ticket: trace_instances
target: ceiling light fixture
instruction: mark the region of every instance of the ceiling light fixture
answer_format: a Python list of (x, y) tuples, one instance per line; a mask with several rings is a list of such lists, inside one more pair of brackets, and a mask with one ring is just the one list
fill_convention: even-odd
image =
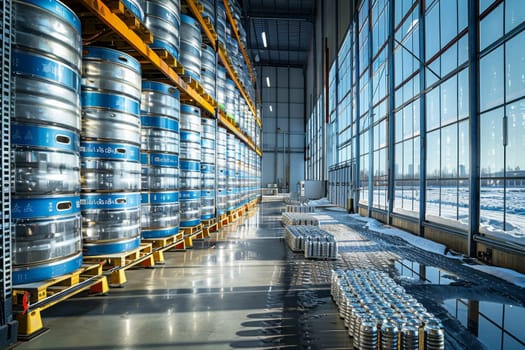
[(261, 34), (262, 39), (263, 43), (263, 45), (266, 49), (267, 45), (267, 42), (266, 33), (263, 31)]
[(273, 112), (273, 110), (272, 105), (269, 105), (269, 111), (272, 112)]
[(266, 78), (266, 84), (268, 88), (271, 87), (270, 82), (270, 80), (268, 76)]

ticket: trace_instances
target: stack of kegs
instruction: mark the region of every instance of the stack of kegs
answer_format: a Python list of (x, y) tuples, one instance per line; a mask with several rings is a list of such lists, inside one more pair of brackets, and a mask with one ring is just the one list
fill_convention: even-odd
[(18, 284), (47, 279), (74, 271), (81, 266), (80, 169), (79, 143), (80, 135), (81, 32), (79, 19), (73, 12), (58, 1), (18, 1), (13, 2), (16, 15), (12, 71), (14, 78), (14, 103), (15, 111), (11, 119), (11, 141), (13, 153), (14, 182), (11, 207), (13, 238), (12, 260), (13, 264), (12, 283)]
[(185, 74), (195, 80), (200, 82), (201, 78), (201, 54), (202, 38), (200, 24), (193, 18), (184, 14), (181, 15), (180, 38), (180, 54), (181, 52), (180, 60), (185, 69)]
[(140, 189), (141, 185), (140, 144), (140, 110), (141, 88), (141, 70), (139, 62), (125, 53), (111, 49), (99, 47), (85, 47), (82, 68), (82, 96), (81, 175), (82, 193), (81, 198), (82, 220), (82, 230), (84, 238), (84, 254), (89, 256), (122, 252), (137, 248), (140, 243)]
[(227, 133), (227, 150), (226, 154), (227, 160), (227, 210), (232, 211), (236, 209), (236, 205), (237, 181), (237, 161), (238, 141), (234, 134)]
[(218, 42), (224, 46), (226, 45), (226, 29), (227, 17), (226, 12), (223, 1), (217, 1), (217, 19), (215, 28), (218, 36)]
[(227, 143), (227, 130), (223, 127), (218, 127), (217, 131), (216, 146), (216, 166), (217, 170), (216, 177), (217, 205), (216, 203), (217, 215), (222, 215), (226, 214), (227, 206), (227, 159), (226, 155)]
[(142, 124), (141, 135), (142, 192), (141, 203), (141, 229), (143, 238), (167, 237), (178, 233), (179, 225), (179, 195), (178, 190), (179, 168), (179, 130), (180, 98), (179, 91), (172, 86), (157, 82), (143, 81), (142, 86), (141, 117)]
[(201, 220), (209, 220), (215, 218), (215, 178), (216, 162), (215, 121), (214, 119), (203, 117), (202, 120), (201, 148)]
[(199, 225), (201, 221), (200, 207), (201, 203), (201, 135), (202, 131), (201, 120), (201, 112), (199, 108), (191, 105), (181, 104), (180, 125), (180, 192), (179, 196), (180, 200), (180, 227), (185, 228), (193, 227)]
[(180, 26), (180, 0), (146, 0), (145, 9), (145, 24), (152, 33), (155, 41), (150, 46), (156, 49), (165, 49), (169, 53), (176, 58), (179, 58), (180, 38), (179, 32)]
[(220, 109), (225, 110), (226, 102), (226, 80), (227, 72), (225, 68), (219, 65), (218, 64), (216, 71), (217, 78), (216, 85), (217, 89), (216, 90), (216, 98), (218, 105)]
[(202, 50), (202, 55), (201, 78), (201, 84), (204, 88), (205, 91), (215, 99), (216, 95), (215, 88), (216, 68), (215, 59), (215, 52), (211, 46), (205, 45)]
[(237, 91), (235, 84), (236, 83), (232, 80), (227, 78), (225, 84), (225, 108), (227, 115), (231, 118), (236, 119)]
[(215, 27), (215, 6), (214, 4), (215, 0), (202, 0), (200, 1), (203, 7), (202, 16), (204, 18), (205, 18), (209, 19), (213, 26)]

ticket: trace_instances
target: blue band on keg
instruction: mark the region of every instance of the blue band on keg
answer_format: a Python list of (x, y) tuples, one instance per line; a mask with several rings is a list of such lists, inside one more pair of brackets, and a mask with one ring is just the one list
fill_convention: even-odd
[(141, 74), (141, 67), (140, 63), (136, 59), (129, 55), (123, 52), (113, 49), (103, 47), (89, 46), (83, 46), (83, 60), (89, 60), (93, 59), (98, 61), (102, 60), (106, 60), (116, 64), (122, 65), (140, 74)]
[(199, 143), (199, 145), (201, 141), (201, 137), (199, 132), (190, 131), (183, 129), (185, 130), (180, 130), (180, 140), (183, 142), (190, 142)]
[(178, 155), (163, 153), (141, 153), (140, 160), (141, 158), (141, 164), (159, 167), (164, 167), (179, 168), (179, 157)]
[(141, 230), (141, 234), (143, 239), (151, 239), (156, 238), (167, 237), (178, 234), (179, 232), (179, 227), (171, 227), (173, 228), (161, 229), (143, 229)]
[(180, 97), (180, 93), (174, 86), (167, 84), (159, 82), (153, 81), (143, 81), (142, 84), (142, 90), (143, 92), (147, 91), (151, 91), (158, 92), (164, 94), (169, 95), (177, 99), (181, 98)]
[(82, 210), (99, 209), (135, 209), (140, 207), (141, 202), (141, 198), (140, 193), (114, 193), (110, 194), (88, 193), (82, 193), (80, 199), (80, 205)]
[(201, 197), (201, 191), (199, 190), (187, 190), (185, 191), (180, 191), (179, 196), (180, 201), (184, 201), (200, 199)]
[(181, 160), (180, 161), (180, 170), (191, 171), (200, 172), (201, 170), (201, 165), (199, 161)]
[(215, 198), (215, 191), (213, 191), (201, 190), (201, 197), (206, 198)]
[(179, 123), (176, 119), (168, 117), (163, 116), (159, 116), (141, 115), (141, 127), (163, 129), (176, 132), (179, 132)]
[(225, 209), (217, 209), (217, 215), (223, 215), (227, 212), (226, 211)]
[(180, 19), (181, 17), (181, 22), (184, 23), (192, 25), (198, 27), (200, 31), (200, 26), (197, 21), (197, 20), (192, 17), (189, 16), (184, 14), (181, 14)]
[(202, 148), (215, 149), (215, 141), (207, 138), (201, 138), (201, 146)]
[(198, 225), (201, 223), (200, 218), (199, 219), (187, 220), (181, 220), (179, 225), (181, 226), (179, 227), (193, 227)]
[(190, 105), (184, 104), (180, 104), (181, 112), (195, 115), (200, 117), (200, 109), (197, 107)]
[(96, 92), (92, 91), (82, 91), (81, 96), (81, 102), (83, 108), (95, 107), (101, 108), (105, 108), (135, 115), (139, 115), (140, 111), (140, 101), (120, 95), (116, 95), (112, 94)]
[(83, 247), (83, 252), (84, 256), (93, 256), (110, 254), (126, 252), (136, 249), (140, 246), (140, 235), (129, 240), (124, 241), (106, 242), (88, 243), (84, 242)]
[(13, 266), (12, 279), (12, 283), (18, 287), (21, 288), (23, 284), (46, 280), (73, 272), (81, 267), (82, 263), (82, 255), (79, 254), (71, 258), (54, 263), (36, 266), (24, 267)]
[(128, 0), (122, 0), (123, 2), (130, 11), (142, 22), (144, 21), (144, 12), (142, 8), (136, 3), (134, 1)]
[(73, 26), (80, 34), (81, 30), (81, 25), (80, 20), (72, 10), (65, 6), (61, 2), (54, 0), (24, 0), (23, 3), (29, 3), (37, 6), (47, 10), (58, 16), (63, 18)]
[(215, 171), (215, 166), (213, 164), (205, 163), (201, 163), (201, 173), (214, 173)]
[(143, 192), (141, 195), (141, 204), (154, 204), (177, 203), (179, 200), (179, 192), (174, 191), (172, 192)]
[(187, 68), (186, 67), (184, 74), (185, 75), (195, 80), (200, 82), (200, 76), (197, 74), (193, 72)]
[(69, 130), (43, 126), (19, 124), (15, 122), (11, 125), (11, 141), (14, 146), (24, 146), (48, 148), (60, 150), (74, 153), (79, 152), (79, 134)]
[(77, 92), (80, 90), (81, 82), (81, 78), (80, 74), (72, 69), (68, 66), (54, 60), (24, 51), (15, 50), (13, 71), (17, 73), (21, 73), (43, 78), (57, 83), (67, 87)]
[(165, 49), (170, 54), (177, 59), (179, 59), (179, 53), (176, 47), (171, 43), (158, 39), (154, 39), (153, 43), (149, 45), (151, 48), (156, 49)]
[(209, 220), (215, 218), (215, 214), (203, 214), (200, 216), (201, 220)]
[(121, 143), (110, 143), (94, 141), (81, 141), (80, 152), (82, 158), (92, 158), (116, 160), (124, 160), (138, 162), (139, 160), (139, 147), (133, 145)]
[(76, 215), (80, 213), (80, 196), (66, 196), (44, 197), (20, 198), (16, 197), (12, 197), (12, 204), (11, 215), (13, 219), (35, 219), (44, 217), (67, 216)]

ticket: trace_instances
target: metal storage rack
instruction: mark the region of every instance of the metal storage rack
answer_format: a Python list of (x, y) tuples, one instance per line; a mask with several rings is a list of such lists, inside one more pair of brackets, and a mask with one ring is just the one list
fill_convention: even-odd
[[(186, 82), (180, 73), (181, 65), (172, 56), (168, 59), (162, 57), (154, 50), (150, 48), (144, 40), (144, 36), (134, 30), (118, 15), (123, 6), (119, 0), (63, 0), (67, 5), (76, 11), (82, 12), (78, 5), (81, 4), (91, 12), (97, 20), (112, 31), (118, 39), (118, 43), (125, 49), (132, 51), (128, 53), (136, 57), (143, 66), (143, 70), (156, 74), (161, 73), (163, 79), (176, 86), (181, 91), (181, 99), (192, 101), (215, 116), (216, 103), (203, 92), (201, 87)], [(240, 129), (227, 119), (226, 115), (219, 113), (218, 118), (219, 122), (262, 157), (262, 152), (252, 139), (243, 133)], [(218, 48), (219, 56), (244, 97), (247, 101), (258, 124), (261, 125), (257, 117), (255, 107), (235, 73), (227, 57), (224, 49)], [(192, 13), (204, 29), (205, 34), (216, 49), (217, 46), (213, 32), (209, 30), (210, 26), (206, 25), (201, 13), (201, 4), (193, 0), (185, 0)], [(99, 27), (98, 23), (93, 23), (92, 18), (86, 17), (89, 21), (89, 27)]]
[(0, 247), (1, 251), (0, 260), (0, 276), (1, 292), (0, 319), (0, 349), (15, 342), (17, 338), (17, 322), (13, 321), (12, 302), (12, 275), (11, 252), (11, 230), (10, 226), (11, 210), (10, 206), (11, 184), (12, 180), (10, 162), (10, 119), (13, 108), (13, 104), (11, 98), (11, 56), (12, 30), (11, 26), (12, 20), (12, 4), (11, 0), (3, 0), (0, 8), (1, 12), (0, 16), (1, 18), (0, 30), (1, 40), (0, 46), (1, 62), (1, 94), (0, 99), (2, 144), (1, 145), (1, 210)]

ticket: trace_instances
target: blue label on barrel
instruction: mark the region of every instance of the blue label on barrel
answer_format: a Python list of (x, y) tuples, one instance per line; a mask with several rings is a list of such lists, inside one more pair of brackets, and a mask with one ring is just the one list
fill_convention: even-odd
[(201, 137), (199, 132), (195, 132), (186, 130), (181, 130), (180, 133), (180, 140), (183, 142), (190, 142), (199, 143), (199, 145), (201, 141)]
[[(80, 21), (76, 14), (60, 2), (55, 0), (24, 0), (25, 3), (29, 3), (45, 9), (54, 14), (61, 17), (71, 24), (80, 34), (81, 28)], [(18, 2), (18, 4), (22, 4), (22, 2)]]
[(205, 163), (201, 163), (201, 173), (214, 173), (215, 171), (215, 166), (212, 164)]
[(89, 193), (81, 194), (80, 203), (82, 210), (97, 209), (135, 209), (140, 207), (141, 202), (141, 198), (140, 193), (119, 193), (107, 194)]
[(94, 141), (81, 141), (80, 152), (82, 158), (89, 158), (127, 160), (125, 161), (139, 162), (139, 147), (132, 145), (121, 143), (109, 143)]
[(58, 196), (56, 197), (44, 197), (22, 198), (12, 197), (12, 206), (11, 215), (13, 219), (32, 219), (57, 216), (68, 216), (75, 215), (80, 213), (80, 196)]
[(31, 53), (15, 50), (13, 70), (18, 74), (27, 74), (33, 77), (40, 77), (57, 83), (67, 87), (78, 93), (81, 85), (81, 78), (80, 74), (69, 67), (56, 61), (40, 56)]
[(191, 171), (200, 172), (201, 170), (201, 166), (200, 162), (196, 161), (181, 160), (180, 163), (180, 170)]
[(201, 190), (201, 197), (210, 198), (214, 198), (215, 196), (215, 191), (209, 191)]
[(201, 191), (199, 190), (194, 190), (192, 191), (180, 191), (179, 197), (181, 201), (183, 201), (199, 199), (201, 198)]
[(150, 239), (155, 238), (168, 237), (176, 234), (179, 233), (179, 227), (171, 227), (173, 228), (161, 229), (142, 229), (141, 234), (143, 239)]
[(150, 91), (158, 92), (164, 94), (172, 96), (177, 99), (181, 96), (179, 92), (174, 86), (159, 82), (153, 81), (143, 81), (142, 84), (142, 90), (143, 92)]
[(165, 167), (178, 168), (179, 166), (179, 157), (173, 154), (159, 153), (141, 153), (141, 164), (146, 165), (161, 167)]
[(141, 74), (141, 65), (136, 59), (129, 55), (123, 52), (109, 48), (92, 46), (83, 46), (83, 59), (88, 60), (92, 59), (99, 60), (101, 59), (109, 61), (116, 64), (125, 66), (129, 69), (131, 69), (140, 74)]
[(141, 195), (141, 204), (152, 204), (173, 203), (177, 203), (179, 200), (179, 192), (172, 191), (174, 192), (143, 192)]
[(201, 141), (201, 146), (202, 148), (215, 149), (215, 142), (216, 141), (205, 138), (202, 138)]
[(190, 105), (185, 104), (181, 104), (181, 112), (186, 113), (193, 114), (199, 116), (200, 116), (200, 109), (197, 107)]
[(32, 125), (28, 125), (13, 123), (11, 126), (11, 141), (14, 146), (25, 146), (47, 148), (55, 149), (75, 153), (79, 151), (79, 134), (75, 132), (64, 129)]
[(180, 223), (180, 227), (193, 227), (198, 225), (201, 223), (200, 218), (199, 219), (185, 220), (181, 220)]
[(81, 98), (82, 107), (85, 108), (93, 107), (100, 108), (104, 108), (135, 115), (139, 115), (140, 109), (140, 101), (133, 99), (120, 95), (109, 94), (89, 91), (82, 91)]
[(154, 128), (167, 130), (175, 132), (179, 132), (179, 123), (176, 119), (168, 117), (160, 116), (151, 116), (141, 115), (141, 126), (148, 128)]

